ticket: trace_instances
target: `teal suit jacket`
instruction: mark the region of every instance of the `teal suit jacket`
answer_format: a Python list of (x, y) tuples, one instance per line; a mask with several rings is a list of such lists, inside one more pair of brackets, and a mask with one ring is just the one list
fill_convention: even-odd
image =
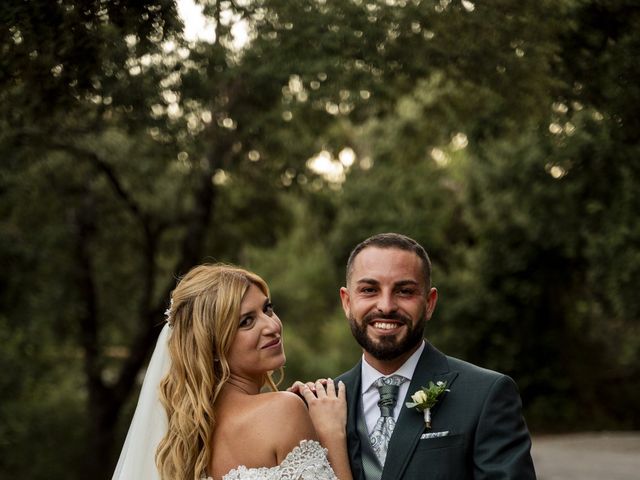
[[(516, 384), (509, 377), (442, 354), (427, 342), (416, 368), (407, 395), (403, 402), (411, 401), (410, 396), (429, 382), (446, 381), (449, 389), (432, 409), (432, 428), (426, 430), (422, 413), (403, 406), (390, 442), (381, 480), (419, 479), (429, 480), (462, 479), (485, 480), (528, 480), (536, 478), (530, 451), (530, 436), (521, 412), (521, 402)], [(365, 480), (361, 458), (361, 441), (357, 431), (357, 418), (361, 411), (361, 365), (359, 362), (353, 369), (336, 378), (345, 382), (348, 407), (347, 438), (351, 467), (355, 480)], [(448, 432), (443, 437), (432, 434)]]

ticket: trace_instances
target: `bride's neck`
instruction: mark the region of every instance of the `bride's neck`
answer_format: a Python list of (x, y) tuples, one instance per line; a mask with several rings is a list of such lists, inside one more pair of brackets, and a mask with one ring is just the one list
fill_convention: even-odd
[(261, 386), (257, 382), (244, 378), (232, 375), (226, 382), (226, 386), (234, 391), (242, 393), (249, 395), (254, 395), (260, 393)]

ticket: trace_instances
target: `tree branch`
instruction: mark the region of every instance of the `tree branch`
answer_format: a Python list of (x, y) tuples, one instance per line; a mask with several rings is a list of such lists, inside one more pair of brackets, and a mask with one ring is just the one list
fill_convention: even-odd
[(84, 308), (80, 318), (80, 343), (84, 351), (84, 367), (90, 399), (107, 394), (106, 386), (102, 380), (98, 333), (98, 304), (97, 291), (89, 247), (89, 241), (95, 229), (92, 199), (87, 191), (82, 205), (74, 210), (73, 220), (75, 228), (75, 239), (76, 243), (75, 254), (77, 260), (76, 265), (76, 277), (77, 287), (82, 299)]
[(233, 9), (241, 13), (241, 16), (243, 19), (248, 18), (253, 14), (255, 13), (255, 9), (239, 5), (236, 0), (230, 0), (231, 6), (232, 4)]
[(51, 148), (67, 152), (79, 157), (89, 160), (107, 179), (117, 195), (125, 204), (128, 210), (146, 226), (148, 221), (145, 215), (138, 204), (126, 190), (118, 178), (113, 167), (94, 152), (71, 144), (53, 141), (47, 142)]
[(110, 165), (96, 153), (92, 151), (67, 142), (47, 139), (47, 134), (35, 129), (22, 129), (11, 134), (18, 140), (26, 139), (27, 141), (33, 139), (42, 144), (44, 138), (44, 144), (52, 150), (56, 150), (68, 153), (79, 158), (88, 160), (92, 164), (106, 177), (116, 194), (125, 204), (129, 212), (142, 222), (144, 228), (149, 228), (147, 215), (144, 213), (139, 205), (123, 186), (112, 166)]

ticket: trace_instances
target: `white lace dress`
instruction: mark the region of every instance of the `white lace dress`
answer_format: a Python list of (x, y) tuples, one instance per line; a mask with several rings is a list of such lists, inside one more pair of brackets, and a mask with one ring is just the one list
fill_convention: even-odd
[[(274, 467), (248, 468), (244, 466), (240, 466), (232, 470), (224, 476), (222, 480), (338, 480), (329, 463), (326, 450), (315, 440), (304, 440), (291, 451), (280, 464)], [(205, 480), (214, 480), (209, 477)]]

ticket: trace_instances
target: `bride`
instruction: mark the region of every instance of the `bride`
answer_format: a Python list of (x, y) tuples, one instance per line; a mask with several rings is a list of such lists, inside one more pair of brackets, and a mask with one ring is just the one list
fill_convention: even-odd
[[(194, 267), (178, 284), (172, 293), (171, 305), (167, 312), (167, 323), (160, 335), (144, 381), (136, 411), (112, 480), (283, 480), (351, 480), (346, 443), (346, 406), (344, 385), (340, 383), (336, 391), (333, 381), (315, 384), (315, 393), (307, 386), (302, 386), (302, 394), (308, 406), (296, 394), (277, 391), (271, 373), (285, 364), (281, 322), (273, 310), (266, 283), (257, 275), (237, 267), (218, 264)], [(267, 387), (272, 391), (262, 393), (263, 387)]]

